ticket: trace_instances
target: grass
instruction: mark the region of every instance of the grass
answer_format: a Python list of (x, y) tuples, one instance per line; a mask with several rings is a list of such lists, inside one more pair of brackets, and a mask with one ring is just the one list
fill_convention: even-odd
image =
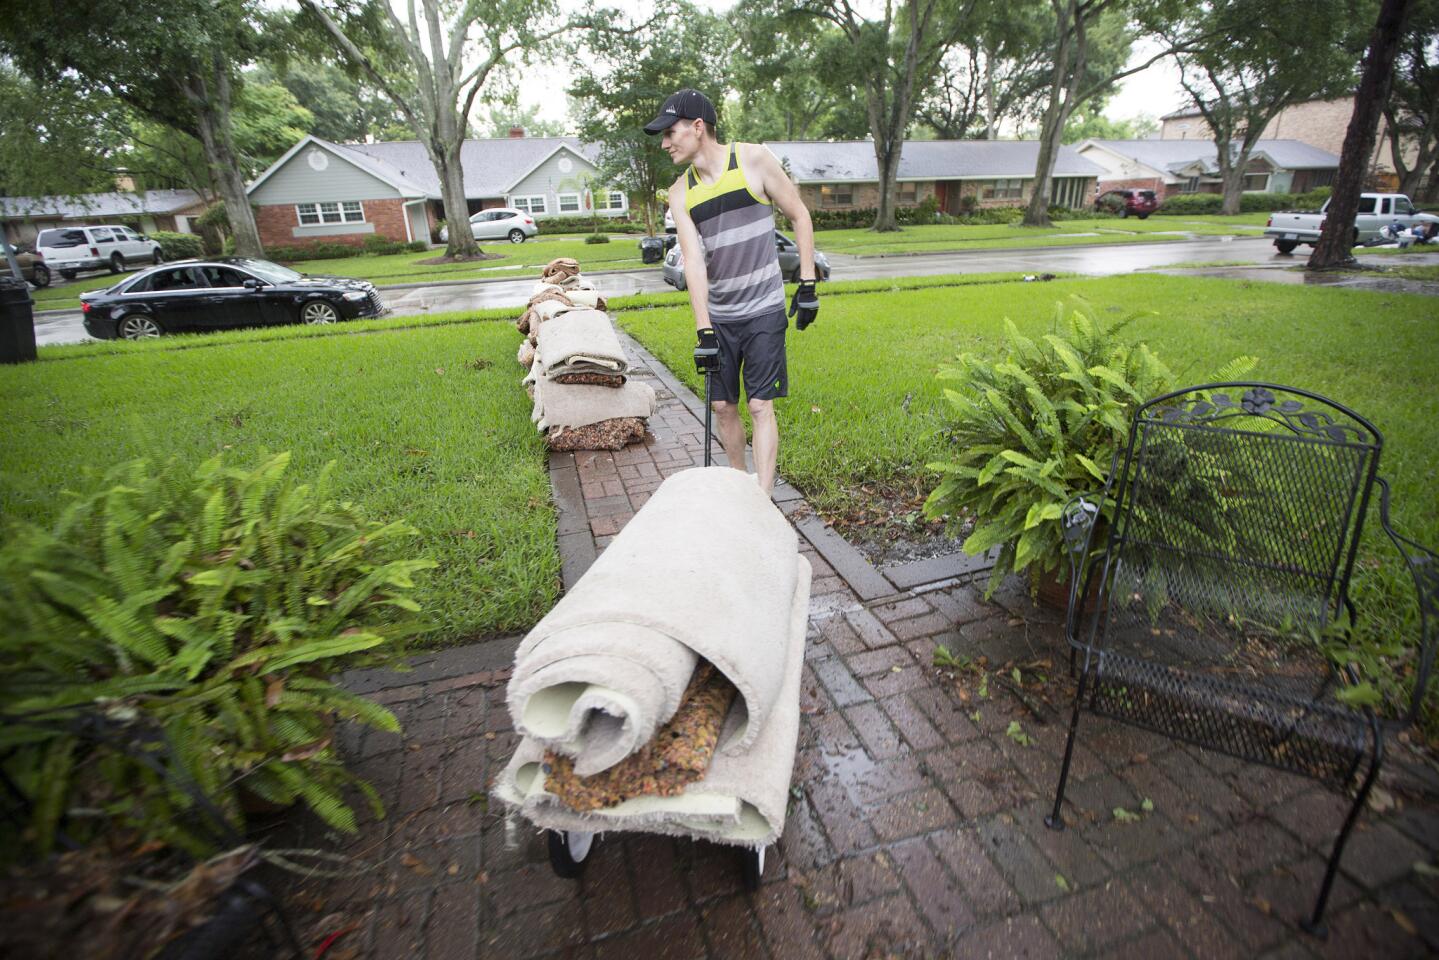
[[(776, 406), (780, 425), (780, 472), (828, 516), (850, 515), (862, 509), (873, 491), (929, 489), (936, 481), (925, 465), (945, 456), (941, 433), (946, 422), (937, 368), (962, 350), (1003, 357), (1003, 318), (1010, 317), (1027, 336), (1043, 335), (1053, 328), (1056, 301), (1081, 294), (1108, 317), (1152, 310), (1130, 328), (1136, 338), (1146, 340), (1182, 382), (1194, 382), (1234, 356), (1252, 355), (1260, 359), (1252, 378), (1302, 386), (1351, 404), (1376, 424), (1387, 440), (1380, 468), (1395, 484), (1395, 521), (1420, 543), (1439, 544), (1439, 512), (1434, 511), (1439, 443), (1439, 395), (1431, 386), (1439, 361), (1439, 318), (1427, 297), (1204, 278), (1143, 274), (1099, 279), (1065, 279), (1047, 283), (1007, 283), (824, 298), (816, 325), (788, 338), (791, 395)], [(1371, 518), (1354, 596), (1362, 609), (1379, 609), (1385, 624), (1399, 624), (1412, 614), (1412, 587), (1381, 535), (1376, 510)], [(687, 309), (657, 309), (620, 315), (619, 321), (694, 389), (701, 387), (689, 361), (694, 329)]]
[(1439, 264), (1429, 264), (1425, 265), (1402, 265), (1384, 267), (1384, 275), (1419, 281), (1439, 281)]
[(1213, 260), (1209, 261), (1184, 261), (1137, 268), (1141, 270), (1158, 270), (1191, 269), (1238, 266), (1254, 266), (1254, 261), (1236, 260)]
[(641, 266), (637, 236), (617, 235), (606, 244), (586, 244), (583, 240), (570, 237), (535, 237), (519, 245), (501, 241), (482, 243), (482, 250), (501, 259), (470, 262), (425, 265), (419, 262), (443, 255), (443, 248), (424, 252), (308, 261), (292, 264), (293, 269), (310, 274), (336, 274), (370, 280), (378, 285), (443, 280), (464, 280), (517, 277), (536, 270), (557, 257), (577, 258), (590, 270), (626, 269)]
[(0, 444), (0, 516), (44, 523), (62, 507), (60, 491), (85, 485), (85, 472), (138, 456), (194, 464), (218, 452), (250, 464), (265, 451), (290, 450), (301, 476), (335, 459), (337, 490), (379, 518), (405, 518), (422, 531), (421, 549), (441, 564), (423, 583), (417, 598), (437, 630), (427, 643), (447, 644), (529, 626), (553, 604), (560, 582), (543, 442), (533, 427), (513, 356), (518, 334), (507, 324), (466, 322), (472, 314), (432, 319), (423, 332), (393, 327), (362, 336), (337, 335), (337, 329), (298, 327), (157, 340), (119, 350), (42, 349), (43, 362), (0, 370), (0, 414), (5, 425)]
[(1223, 236), (1261, 231), (1266, 215), (1248, 214), (1234, 217), (1200, 216), (1139, 219), (1100, 218), (1061, 221), (1048, 228), (1032, 228), (1009, 224), (965, 225), (936, 224), (906, 227), (897, 233), (877, 233), (864, 228), (820, 231), (816, 237), (816, 245), (825, 252), (858, 255), (941, 252), (1018, 247), (1042, 247), (1183, 240), (1186, 236), (1168, 235), (1176, 231), (1197, 236)]

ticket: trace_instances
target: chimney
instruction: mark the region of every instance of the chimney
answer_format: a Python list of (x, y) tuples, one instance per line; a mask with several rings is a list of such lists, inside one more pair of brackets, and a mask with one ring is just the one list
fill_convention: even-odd
[(508, 138), (515, 139), (524, 138), (525, 132), (523, 128), (518, 126), (512, 126), (509, 131)]

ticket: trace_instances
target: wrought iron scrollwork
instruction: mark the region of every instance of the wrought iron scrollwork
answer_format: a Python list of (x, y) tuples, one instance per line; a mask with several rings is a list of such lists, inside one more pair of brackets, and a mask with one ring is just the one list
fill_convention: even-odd
[(1296, 434), (1338, 443), (1374, 443), (1377, 438), (1364, 426), (1345, 419), (1339, 419), (1330, 411), (1306, 408), (1305, 403), (1297, 399), (1279, 397), (1270, 387), (1253, 384), (1236, 399), (1230, 393), (1201, 390), (1144, 409), (1141, 413), (1143, 419), (1173, 425), (1202, 425), (1233, 417), (1260, 417), (1281, 424)]

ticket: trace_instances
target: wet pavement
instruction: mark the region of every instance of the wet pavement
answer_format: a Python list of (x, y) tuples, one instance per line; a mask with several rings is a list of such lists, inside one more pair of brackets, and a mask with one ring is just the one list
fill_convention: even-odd
[[(793, 488), (780, 487), (776, 501), (796, 525), (814, 574), (793, 797), (782, 841), (770, 851), (760, 890), (745, 892), (735, 852), (712, 844), (612, 833), (597, 841), (579, 881), (554, 876), (541, 837), (488, 800), (489, 785), (517, 743), (505, 703), (505, 683), (518, 636), (419, 656), (411, 673), (370, 672), (347, 677), (348, 686), (391, 706), (404, 724), (403, 736), (343, 729), (340, 742), (353, 769), (376, 785), (390, 812), (386, 820), (364, 817), (358, 836), (338, 836), (294, 817), (273, 826), (272, 846), (337, 849), (356, 860), (346, 875), (280, 883), (310, 950), (336, 933), (325, 960), (471, 960), (475, 958), (604, 958), (1135, 957), (1419, 957), (1439, 952), (1439, 771), (1403, 744), (1394, 743), (1382, 780), (1349, 845), (1331, 905), (1329, 940), (1314, 940), (1295, 924), (1310, 904), (1345, 801), (1310, 781), (1233, 760), (1086, 714), (1081, 723), (1062, 833), (1042, 824), (1056, 784), (1071, 695), (1059, 612), (1038, 606), (1013, 582), (989, 601), (963, 576), (887, 589), (877, 570), (856, 566)], [(565, 583), (571, 584), (669, 474), (702, 464), (700, 404), (649, 357), (632, 348), (637, 377), (653, 383), (662, 401), (645, 442), (615, 453), (562, 454), (551, 458)], [(939, 644), (979, 668), (944, 672), (932, 665)], [(1024, 670), (1023, 698), (1007, 689), (1014, 668)]]

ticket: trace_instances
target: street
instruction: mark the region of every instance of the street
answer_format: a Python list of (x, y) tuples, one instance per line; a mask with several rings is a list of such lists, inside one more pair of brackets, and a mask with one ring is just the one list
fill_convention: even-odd
[[(1270, 241), (1261, 238), (1243, 237), (1146, 244), (1036, 248), (1029, 250), (991, 250), (968, 253), (950, 252), (910, 256), (856, 257), (830, 253), (834, 279), (873, 279), (953, 273), (1028, 272), (1072, 273), (1100, 276), (1186, 263), (1225, 261), (1242, 261), (1258, 265), (1281, 263), (1287, 266), (1303, 263), (1303, 256), (1278, 257)], [(522, 306), (532, 293), (533, 279), (382, 289), (384, 300), (396, 317), (482, 308)], [(650, 271), (591, 275), (596, 286), (608, 296), (669, 291), (657, 267)], [(78, 311), (35, 318), (36, 339), (39, 346), (87, 341)], [(1289, 279), (1285, 272), (1270, 270), (1264, 279)], [(823, 249), (823, 233), (818, 235), (818, 246)]]

